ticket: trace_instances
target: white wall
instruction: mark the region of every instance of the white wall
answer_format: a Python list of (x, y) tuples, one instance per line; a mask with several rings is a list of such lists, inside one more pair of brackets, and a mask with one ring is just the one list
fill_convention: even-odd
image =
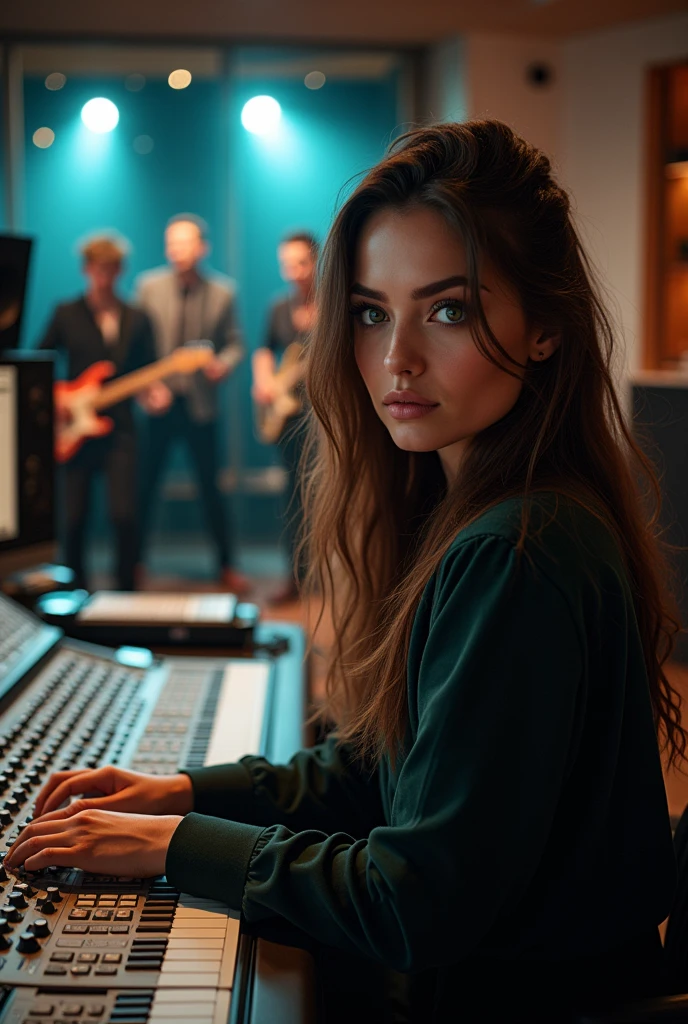
[[(646, 129), (645, 78), (648, 67), (688, 58), (688, 12), (558, 41), (488, 34), (470, 34), (465, 38), (464, 51), (468, 117), (491, 116), (505, 121), (553, 158), (555, 173), (572, 194), (578, 223), (587, 248), (601, 274), (624, 345), (620, 354), (620, 373), (624, 366), (633, 371), (641, 366), (644, 266), (645, 169), (643, 149)], [(532, 61), (550, 64), (556, 74), (551, 87), (536, 89), (526, 81), (525, 70)]]
[(632, 371), (641, 366), (644, 271), (644, 220), (645, 216), (644, 145), (646, 128), (645, 73), (650, 66), (688, 58), (688, 14), (679, 14), (575, 38), (562, 45), (563, 96), (561, 149), (560, 158), (563, 180), (575, 198), (579, 225), (593, 257), (610, 286), (612, 298), (617, 305), (625, 346), (626, 365)]
[[(556, 160), (560, 147), (561, 125), (561, 47), (556, 41), (534, 38), (481, 33), (467, 35), (464, 50), (466, 70), (467, 107), (469, 117), (494, 117), (506, 122), (515, 130)], [(528, 66), (535, 63), (545, 64), (553, 70), (553, 79), (547, 86), (535, 86), (528, 81), (526, 73)]]
[(429, 48), (424, 69), (424, 87), (422, 99), (423, 109), (419, 112), (422, 118), (431, 121), (462, 121), (468, 116), (466, 104), (466, 58), (463, 38), (451, 37)]

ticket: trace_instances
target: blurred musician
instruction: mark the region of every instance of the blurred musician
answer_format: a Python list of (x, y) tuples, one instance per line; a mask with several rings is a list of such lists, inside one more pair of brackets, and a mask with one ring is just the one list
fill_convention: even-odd
[[(106, 360), (113, 363), (117, 376), (139, 368), (156, 359), (151, 322), (146, 314), (123, 301), (116, 293), (115, 286), (122, 270), (128, 244), (116, 236), (92, 236), (80, 249), (88, 289), (81, 298), (57, 306), (39, 348), (60, 350), (66, 360), (66, 377), (71, 380), (99, 361)], [(138, 548), (136, 439), (131, 401), (114, 406), (111, 412), (114, 428), (109, 436), (89, 439), (64, 468), (63, 558), (75, 573), (78, 586), (85, 586), (84, 541), (92, 483), (97, 474), (104, 473), (107, 480), (109, 508), (116, 540), (116, 585), (120, 590), (134, 589), (134, 571)], [(149, 413), (156, 414), (164, 409), (168, 401), (166, 387), (154, 383), (139, 395), (138, 400)]]
[(271, 603), (276, 605), (293, 600), (298, 596), (298, 583), (304, 575), (297, 551), (297, 538), (302, 512), (298, 479), (298, 468), (303, 443), (305, 419), (302, 407), (302, 397), (297, 394), (292, 404), (284, 406), (285, 415), (280, 416), (282, 396), (293, 398), (295, 387), (303, 378), (305, 369), (298, 350), (315, 320), (314, 291), (318, 251), (318, 242), (312, 234), (302, 232), (289, 235), (279, 244), (277, 254), (282, 278), (289, 286), (288, 292), (276, 298), (271, 307), (265, 344), (255, 351), (252, 362), (253, 376), (252, 395), (258, 408), (259, 432), (262, 413), (270, 409), (274, 412), (271, 422), (277, 423), (273, 436), (264, 436), (264, 441), (277, 441), (287, 474), (284, 536), (287, 543), (292, 572), (290, 578), (272, 598)]
[(179, 346), (195, 340), (209, 340), (215, 348), (216, 358), (192, 377), (174, 377), (167, 381), (173, 398), (165, 416), (150, 420), (143, 506), (145, 517), (150, 516), (170, 445), (176, 438), (183, 438), (189, 447), (208, 524), (215, 546), (222, 585), (237, 594), (245, 594), (249, 588), (248, 581), (234, 569), (234, 551), (223, 498), (217, 487), (218, 458), (217, 443), (217, 423), (218, 409), (216, 385), (229, 375), (244, 355), (236, 319), (234, 282), (219, 274), (205, 275), (199, 267), (209, 250), (206, 223), (192, 214), (180, 214), (171, 219), (165, 231), (165, 250), (169, 266), (147, 272), (138, 281), (138, 300), (153, 321), (158, 357), (166, 356)]

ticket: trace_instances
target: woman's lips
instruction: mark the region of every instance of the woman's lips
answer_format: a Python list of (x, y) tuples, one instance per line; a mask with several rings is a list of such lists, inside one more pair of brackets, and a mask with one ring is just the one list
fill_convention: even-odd
[(397, 402), (385, 403), (385, 407), (393, 419), (403, 420), (421, 418), (429, 414), (437, 408), (437, 404), (403, 401), (405, 402)]

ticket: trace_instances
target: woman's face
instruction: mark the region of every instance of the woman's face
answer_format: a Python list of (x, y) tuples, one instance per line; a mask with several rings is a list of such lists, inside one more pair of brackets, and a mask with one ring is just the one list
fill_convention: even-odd
[[(521, 377), (512, 376), (483, 356), (473, 340), (465, 247), (440, 214), (425, 206), (405, 210), (383, 209), (369, 219), (359, 239), (351, 298), (353, 314), (356, 362), (377, 413), (399, 449), (418, 452), (438, 450), (447, 476), (455, 476), (470, 438), (502, 418), (514, 406), (522, 386)], [(486, 262), (480, 269), (481, 301), (492, 332), (509, 355), (524, 367), (529, 358), (539, 361), (549, 356), (555, 345), (527, 324), (518, 300)]]

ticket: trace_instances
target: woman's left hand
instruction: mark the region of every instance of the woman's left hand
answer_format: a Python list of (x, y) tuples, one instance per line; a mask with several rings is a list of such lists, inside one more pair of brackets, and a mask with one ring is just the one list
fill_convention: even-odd
[(132, 814), (93, 809), (88, 809), (70, 815), (68, 807), (40, 817), (24, 828), (4, 859), (5, 867), (15, 871), (22, 863), (27, 871), (38, 871), (52, 865), (79, 868), (87, 872), (121, 876), (146, 877), (164, 874), (167, 851), (174, 831), (183, 818), (175, 815), (152, 815)]

